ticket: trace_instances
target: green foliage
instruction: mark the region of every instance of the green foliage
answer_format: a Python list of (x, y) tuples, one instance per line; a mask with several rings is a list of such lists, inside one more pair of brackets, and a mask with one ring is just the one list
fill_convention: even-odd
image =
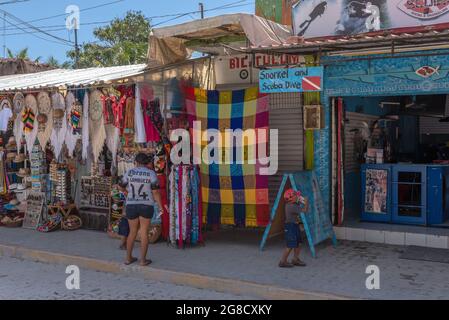
[[(102, 67), (145, 63), (148, 49), (148, 37), (151, 29), (150, 24), (150, 20), (144, 16), (142, 12), (138, 11), (129, 11), (123, 19), (116, 18), (108, 25), (104, 27), (99, 27), (94, 30), (94, 35), (97, 40), (91, 43), (85, 43), (80, 46), (79, 63), (79, 68), (94, 67)], [(70, 50), (67, 54), (74, 64), (76, 54), (74, 50)]]
[(29, 59), (28, 50), (30, 49), (26, 48), (25, 48), (16, 53), (13, 53), (8, 47), (7, 52), (8, 58), (15, 59), (21, 59), (25, 60)]
[(54, 68), (66, 69), (70, 69), (72, 66), (71, 62), (67, 61), (61, 63), (53, 56), (49, 56), (45, 62), (44, 63)]

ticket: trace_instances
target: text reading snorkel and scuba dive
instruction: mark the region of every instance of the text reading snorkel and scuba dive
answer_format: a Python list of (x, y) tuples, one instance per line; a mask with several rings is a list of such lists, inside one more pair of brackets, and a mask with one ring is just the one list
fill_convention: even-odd
[(315, 92), (322, 91), (323, 67), (312, 67), (308, 68), (300, 68), (278, 69), (260, 70), (260, 91), (263, 93), (297, 92)]

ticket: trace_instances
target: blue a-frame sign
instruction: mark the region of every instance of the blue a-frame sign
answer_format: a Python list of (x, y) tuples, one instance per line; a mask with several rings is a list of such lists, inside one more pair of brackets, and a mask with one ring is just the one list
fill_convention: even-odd
[(284, 174), (281, 185), (271, 212), (270, 221), (266, 229), (260, 246), (260, 250), (264, 249), (277, 214), (288, 182), (294, 190), (299, 191), (297, 181), (301, 181), (301, 191), (303, 195), (309, 199), (309, 212), (299, 214), (303, 223), (305, 232), (311, 253), (313, 258), (316, 258), (316, 253), (315, 246), (319, 243), (327, 239), (331, 239), (334, 246), (337, 246), (337, 239), (329, 216), (323, 209), (324, 207), (319, 205), (322, 201), (317, 181), (313, 173), (309, 171), (304, 171), (304, 172)]

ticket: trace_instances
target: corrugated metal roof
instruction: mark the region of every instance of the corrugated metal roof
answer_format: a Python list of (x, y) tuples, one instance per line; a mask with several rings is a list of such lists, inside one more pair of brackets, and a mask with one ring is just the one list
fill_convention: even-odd
[(148, 65), (145, 64), (111, 67), (102, 68), (72, 69), (59, 69), (31, 74), (16, 75), (0, 77), (0, 92), (24, 91), (59, 88), (72, 87), (81, 87), (105, 84), (114, 81), (143, 74)]
[(248, 48), (239, 48), (248, 52), (276, 51), (286, 53), (293, 52), (306, 54), (316, 52), (336, 52), (344, 50), (355, 50), (396, 46), (419, 46), (439, 43), (440, 44), (447, 44), (449, 40), (449, 24), (444, 24), (445, 28), (443, 28), (443, 24), (430, 27), (422, 28), (404, 28), (396, 30), (381, 31), (353, 36), (339, 36), (309, 39), (302, 39), (299, 37), (293, 37), (285, 43), (265, 46), (252, 46)]

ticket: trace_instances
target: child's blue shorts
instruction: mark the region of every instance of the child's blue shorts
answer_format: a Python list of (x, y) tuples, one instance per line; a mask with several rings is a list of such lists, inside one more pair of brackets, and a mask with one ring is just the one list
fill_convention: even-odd
[(293, 223), (286, 223), (285, 226), (285, 237), (287, 248), (298, 248), (302, 241), (301, 239), (301, 235), (300, 228), (299, 224)]

